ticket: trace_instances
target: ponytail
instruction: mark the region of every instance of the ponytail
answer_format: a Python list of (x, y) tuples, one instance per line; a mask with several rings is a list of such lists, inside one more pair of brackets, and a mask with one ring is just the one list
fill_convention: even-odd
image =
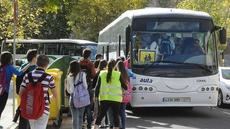
[(116, 62), (114, 61), (116, 60), (111, 60), (110, 62), (109, 60), (108, 67), (108, 72), (106, 78), (107, 83), (111, 82), (112, 72)]

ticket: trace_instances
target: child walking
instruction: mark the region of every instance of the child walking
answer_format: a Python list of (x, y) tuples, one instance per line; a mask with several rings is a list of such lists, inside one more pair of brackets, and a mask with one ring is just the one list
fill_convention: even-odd
[(68, 73), (67, 78), (66, 87), (67, 91), (71, 96), (70, 95), (70, 100), (69, 105), (70, 103), (70, 108), (72, 116), (72, 129), (82, 129), (83, 121), (83, 116), (85, 109), (86, 106), (80, 107), (76, 107), (74, 104), (74, 98), (72, 97), (76, 97), (72, 94), (74, 94), (75, 87), (78, 82), (81, 81), (82, 81), (83, 85), (87, 92), (88, 84), (87, 86), (86, 74), (83, 72), (81, 72), (80, 64), (76, 61), (72, 61), (70, 64)]

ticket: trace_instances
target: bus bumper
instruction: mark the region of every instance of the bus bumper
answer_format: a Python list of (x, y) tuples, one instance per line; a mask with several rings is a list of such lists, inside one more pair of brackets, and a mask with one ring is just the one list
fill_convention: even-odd
[(132, 107), (186, 107), (205, 106), (217, 106), (217, 104), (218, 92), (201, 93), (199, 92), (180, 93), (169, 93), (157, 92), (155, 93), (133, 93), (133, 97), (131, 102), (130, 103)]

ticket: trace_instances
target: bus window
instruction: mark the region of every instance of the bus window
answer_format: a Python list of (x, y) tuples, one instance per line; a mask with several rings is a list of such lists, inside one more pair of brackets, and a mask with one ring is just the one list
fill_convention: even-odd
[(45, 46), (45, 54), (52, 55), (58, 55), (59, 51), (58, 50), (58, 45), (56, 44), (45, 44), (44, 48)]
[(16, 46), (17, 48), (16, 53), (19, 54), (26, 54), (29, 49), (37, 49), (38, 48), (38, 44), (27, 43), (27, 44), (18, 43)]
[(64, 55), (75, 55), (75, 51), (74, 53), (75, 49), (75, 45), (74, 47), (72, 44), (61, 44), (61, 54)]

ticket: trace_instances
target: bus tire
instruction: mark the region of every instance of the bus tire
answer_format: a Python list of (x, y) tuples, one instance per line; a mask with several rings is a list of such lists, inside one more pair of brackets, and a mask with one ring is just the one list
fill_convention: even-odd
[(217, 106), (219, 107), (223, 107), (224, 106), (223, 101), (223, 95), (221, 90), (219, 90), (218, 97)]

